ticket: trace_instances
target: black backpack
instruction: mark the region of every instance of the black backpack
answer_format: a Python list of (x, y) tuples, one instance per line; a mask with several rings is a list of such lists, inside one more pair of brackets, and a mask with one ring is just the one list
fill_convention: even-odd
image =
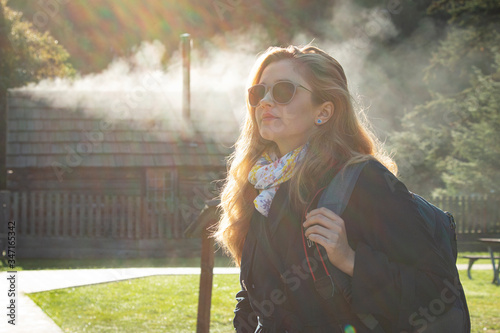
[[(456, 224), (451, 213), (444, 211), (433, 205), (417, 194), (410, 192), (414, 200), (423, 219), (426, 223), (426, 228), (433, 237), (439, 255), (441, 255), (449, 265), (458, 282), (461, 287), (456, 266), (457, 252)], [(317, 207), (326, 207), (338, 215), (341, 216), (347, 206), (351, 195), (358, 178), (363, 168), (368, 163), (366, 162), (359, 163), (347, 166), (343, 171), (336, 175), (322, 194)], [(460, 289), (460, 296), (451, 309), (444, 314), (442, 320), (440, 328), (433, 328), (427, 329), (423, 332), (438, 332), (449, 323), (466, 322), (466, 326), (462, 331), (457, 332), (470, 332), (470, 321), (469, 314), (463, 288)], [(340, 292), (350, 304), (351, 299), (351, 287), (349, 279), (346, 274), (341, 271), (326, 260), (329, 272), (333, 281), (335, 291)], [(377, 320), (370, 314), (358, 314), (358, 316), (364, 324), (375, 332), (381, 332), (383, 331), (378, 324)], [(324, 286), (317, 286), (318, 292), (322, 292)], [(325, 248), (319, 246), (323, 252), (323, 255), (326, 256)]]

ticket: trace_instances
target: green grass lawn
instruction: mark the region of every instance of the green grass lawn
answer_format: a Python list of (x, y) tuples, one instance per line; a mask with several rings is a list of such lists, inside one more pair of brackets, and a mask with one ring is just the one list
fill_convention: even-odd
[[(136, 279), (120, 282), (109, 283), (30, 294), (29, 296), (66, 332), (196, 332), (196, 323), (199, 276), (185, 275), (183, 276), (159, 276)], [(469, 305), (473, 327), (472, 332), (500, 332), (500, 320), (498, 313), (500, 306), (500, 287), (491, 284), (492, 274), (490, 270), (480, 271), (473, 271), (474, 280), (468, 280), (465, 270), (460, 272)], [(236, 303), (234, 297), (239, 288), (238, 275), (215, 275), (211, 314), (211, 332), (232, 332), (233, 309)]]
[(472, 274), (473, 280), (469, 280), (466, 271), (460, 271), (460, 278), (465, 291), (470, 313), (473, 333), (486, 332), (500, 332), (500, 318), (499, 314), (500, 308), (500, 287), (491, 283), (493, 278), (492, 270), (472, 270)]
[[(32, 299), (66, 332), (196, 332), (196, 322), (199, 281), (198, 275), (180, 275), (176, 276), (157, 276), (110, 283), (29, 294)], [(236, 303), (234, 297), (239, 288), (238, 275), (215, 275), (214, 280), (214, 287), (212, 297), (211, 320), (211, 332), (230, 332), (232, 326), (233, 310)]]

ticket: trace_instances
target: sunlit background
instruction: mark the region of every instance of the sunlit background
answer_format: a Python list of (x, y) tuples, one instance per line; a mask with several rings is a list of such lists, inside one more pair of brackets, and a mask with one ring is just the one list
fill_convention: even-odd
[[(192, 35), (192, 89), (193, 107), (210, 104), (218, 113), (241, 121), (244, 113), (244, 89), (249, 69), (258, 54), (271, 45), (302, 45), (312, 42), (332, 54), (345, 68), (351, 89), (360, 109), (364, 109), (378, 136), (395, 155), (396, 160), (401, 164), (400, 175), (418, 192), (426, 194), (464, 194), (472, 188), (475, 194), (498, 192), (498, 183), (491, 178), (481, 182), (474, 170), (491, 168), (499, 161), (487, 159), (487, 165), (467, 163), (467, 159), (477, 160), (477, 156), (461, 156), (458, 147), (454, 147), (453, 120), (464, 118), (456, 103), (445, 104), (444, 98), (470, 101), (474, 96), (464, 97), (481, 75), (495, 79), (497, 70), (495, 59), (498, 55), (498, 9), (494, 3), (471, 2), (467, 5), (458, 5), (453, 1), (285, 1), (281, 2), (230, 0), (200, 1), (107, 1), (89, 0), (32, 2), (27, 0), (6, 1), (10, 7), (22, 12), (25, 19), (31, 21), (36, 29), (49, 32), (69, 53), (69, 61), (78, 74), (77, 79), (32, 84), (29, 89), (61, 90), (125, 91), (135, 89), (137, 81), (146, 74), (156, 76), (158, 84), (149, 90), (161, 90), (168, 94), (178, 95), (182, 88), (179, 49), (179, 35), (186, 32)], [(180, 99), (169, 98), (169, 113), (180, 107)], [(204, 111), (198, 117), (212, 117), (213, 113)], [(408, 130), (425, 127), (408, 135)], [(86, 97), (82, 103), (95, 103)], [(432, 162), (447, 159), (445, 164)], [(469, 107), (464, 105), (464, 113), (469, 112)], [(486, 170), (489, 177), (496, 177)], [(211, 103), (206, 103), (209, 94)], [(413, 117), (406, 117), (416, 111)]]
[[(209, 150), (192, 151), (193, 157), (181, 148), (168, 158), (157, 148), (169, 138), (165, 131), (171, 131), (175, 142), (181, 137), (196, 132), (219, 148), (218, 167), (224, 167), (223, 159), (236, 139), (246, 112), (244, 94), (249, 71), (259, 53), (272, 45), (303, 45), (312, 43), (326, 50), (344, 66), (356, 109), (366, 116), (377, 136), (399, 165), (399, 176), (411, 190), (426, 196), (447, 195), (495, 195), (499, 191), (498, 110), (499, 15), (497, 2), (413, 1), (258, 1), (228, 0), (200, 1), (131, 1), (92, 0), (4, 1), (6, 10), (4, 14), (12, 29), (4, 40), (13, 71), (7, 72), (2, 89), (10, 89), (9, 107), (13, 118), (11, 142), (19, 142), (8, 150), (14, 166), (54, 167), (54, 164), (68, 166), (67, 155), (80, 148), (87, 156), (80, 161), (82, 166), (145, 166), (167, 167), (191, 162), (206, 156), (205, 164), (211, 165)], [(117, 128), (125, 134), (106, 134), (102, 140), (104, 148), (78, 147), (83, 139), (61, 134), (57, 142), (47, 138), (45, 131), (97, 130), (91, 121), (51, 123), (36, 120), (32, 125), (23, 110), (36, 105), (47, 109), (46, 118), (57, 109), (69, 110), (64, 115), (76, 114), (86, 118), (129, 123), (129, 128)], [(191, 105), (190, 124), (185, 123), (182, 114), (182, 61), (180, 51), (180, 36), (183, 32), (191, 35)], [(98, 181), (94, 186), (81, 179), (70, 186), (70, 181), (62, 182), (61, 173), (68, 177), (78, 175), (67, 168), (51, 173), (51, 178), (60, 182), (57, 186), (67, 189), (93, 187), (112, 195), (119, 187)], [(13, 168), (9, 172), (11, 186), (26, 189), (41, 189), (47, 187), (41, 177)], [(144, 180), (153, 170), (123, 177), (142, 179), (124, 192), (132, 195), (148, 193), (148, 185), (159, 181)], [(30, 146), (23, 141), (25, 136), (34, 143), (48, 139), (46, 146)], [(143, 131), (154, 137), (146, 143)], [(80, 165), (75, 162), (72, 171)], [(217, 173), (223, 180), (223, 171)], [(200, 206), (191, 212), (198, 213)]]
[[(356, 0), (350, 1), (252, 0), (0, 0), (0, 121), (0, 191), (0, 199), (5, 200), (10, 219), (18, 221), (17, 254), (19, 259), (33, 258), (32, 269), (47, 268), (40, 258), (67, 259), (71, 268), (85, 258), (111, 268), (109, 260), (137, 258), (145, 265), (156, 257), (158, 266), (199, 264), (201, 224), (214, 219), (214, 210), (205, 210), (205, 220), (197, 220), (208, 201), (217, 196), (226, 174), (226, 158), (231, 152), (246, 113), (245, 92), (249, 72), (259, 53), (271, 46), (305, 45), (311, 43), (327, 51), (343, 65), (357, 112), (370, 123), (375, 134), (398, 164), (399, 177), (410, 189), (455, 215), (460, 251), (486, 251), (478, 237), (500, 237), (500, 144), (500, 2), (483, 0)], [(188, 315), (194, 320), (197, 279), (181, 288), (166, 282), (167, 290), (158, 294), (171, 322)], [(485, 332), (496, 308), (492, 290), (479, 283), (471, 293), (474, 325)], [(217, 287), (224, 296), (215, 296), (216, 325), (226, 328), (231, 324), (234, 292), (223, 288), (238, 288), (236, 275), (232, 286), (229, 277)], [(181, 35), (187, 33), (191, 36), (190, 117), (183, 115), (183, 63), (180, 48)], [(62, 304), (60, 319), (69, 321), (62, 326), (81, 328), (92, 323), (82, 316), (85, 323), (78, 322), (62, 310), (73, 311), (78, 303)], [(144, 320), (144, 328), (155, 320), (159, 331), (163, 331), (166, 317), (153, 315)], [(187, 303), (172, 315), (176, 299)], [(109, 309), (120, 306), (111, 292)], [(149, 303), (136, 313), (140, 316), (152, 309)], [(119, 318), (136, 322), (138, 318), (132, 315)], [(186, 230), (197, 230), (199, 234), (185, 234)], [(346, 332), (356, 331), (354, 327), (345, 327)]]

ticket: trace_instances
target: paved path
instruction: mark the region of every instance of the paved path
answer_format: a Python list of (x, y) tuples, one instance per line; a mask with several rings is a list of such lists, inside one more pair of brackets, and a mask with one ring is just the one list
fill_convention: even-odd
[[(33, 302), (26, 294), (56, 289), (117, 281), (156, 275), (173, 275), (200, 274), (200, 268), (123, 268), (121, 269), (87, 269), (53, 270), (23, 271), (17, 272), (17, 285), (16, 324), (15, 326), (8, 324), (6, 315), (7, 313), (4, 304), (7, 300), (8, 280), (9, 276), (7, 272), (0, 272), (0, 309), (5, 309), (0, 311), (0, 332), (25, 333), (58, 333), (63, 332), (44, 311)], [(239, 268), (232, 267), (228, 268), (216, 267), (213, 274), (239, 274)]]
[[(200, 274), (200, 268), (184, 267), (174, 268), (128, 268), (106, 269), (81, 269), (59, 270), (20, 271), (18, 271), (19, 290), (25, 293), (30, 293), (79, 286), (130, 279), (158, 275), (177, 275)], [(239, 274), (239, 268), (231, 267), (226, 268), (222, 267), (214, 267), (214, 274)]]
[[(17, 272), (17, 293), (16, 326), (7, 323), (5, 305), (8, 286), (8, 272), (0, 272), (0, 306), (0, 319), (0, 332), (25, 333), (60, 333), (64, 332), (42, 310), (25, 294), (56, 289), (72, 287), (137, 278), (156, 275), (173, 275), (200, 274), (200, 268), (186, 268), (131, 268), (109, 269), (88, 269), (54, 270), (22, 271)], [(229, 267), (216, 267), (213, 274), (239, 274), (239, 268)], [(491, 270), (491, 264), (475, 264), (472, 270)], [(467, 264), (460, 264), (458, 270), (467, 270)]]

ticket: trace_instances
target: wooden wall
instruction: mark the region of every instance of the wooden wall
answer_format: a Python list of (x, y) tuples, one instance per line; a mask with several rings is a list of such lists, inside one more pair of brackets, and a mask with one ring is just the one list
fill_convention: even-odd
[[(213, 199), (217, 195), (225, 171), (220, 168), (184, 168), (156, 168), (152, 173), (145, 169), (78, 169), (61, 182), (54, 181), (53, 176), (38, 170), (32, 173), (27, 170), (15, 173), (11, 183), (18, 182), (20, 190), (10, 191), (10, 205), (11, 219), (16, 221), (21, 257), (36, 257), (45, 258), (67, 256), (82, 257), (90, 257), (104, 253), (111, 256), (113, 252), (120, 256), (139, 256), (148, 253), (167, 251), (166, 243), (172, 244), (182, 239), (185, 228), (198, 217), (207, 200)], [(163, 182), (173, 193), (164, 200), (154, 200), (148, 194), (148, 175), (161, 179), (162, 175), (173, 180)], [(182, 251), (189, 252), (189, 248)]]
[(68, 191), (80, 194), (105, 194), (143, 195), (144, 168), (74, 168), (69, 172), (63, 173), (62, 178), (58, 178), (55, 171), (51, 168), (23, 168), (21, 169), (14, 169), (12, 174), (9, 175), (8, 182), (8, 189), (12, 191)]
[[(102, 255), (133, 256), (151, 255), (171, 251), (170, 244), (188, 244), (192, 242), (183, 243), (183, 232), (189, 223), (198, 217), (206, 197), (213, 194), (206, 180), (207, 174), (187, 170), (179, 173), (179, 187), (173, 212), (168, 205), (160, 202), (151, 202), (144, 196), (78, 194), (71, 192), (41, 191), (10, 192), (10, 219), (16, 221), (16, 233), (19, 240), (18, 248), (20, 257), (89, 257)], [(468, 198), (445, 197), (434, 201), (438, 206), (453, 213), (457, 222), (458, 245), (460, 251), (486, 251), (485, 247), (478, 242), (478, 238), (489, 237), (500, 237), (500, 203), (496, 197)], [(185, 245), (184, 254), (189, 252), (189, 245)]]

